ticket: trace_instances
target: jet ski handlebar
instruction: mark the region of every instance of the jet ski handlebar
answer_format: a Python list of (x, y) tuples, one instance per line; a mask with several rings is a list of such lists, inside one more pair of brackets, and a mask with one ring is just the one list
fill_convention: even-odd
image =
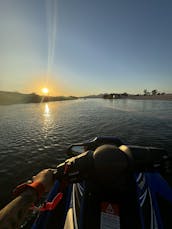
[(68, 181), (72, 183), (79, 182), (83, 180), (91, 179), (95, 180), (100, 178), (98, 177), (104, 177), (105, 180), (113, 180), (114, 177), (119, 177), (129, 173), (142, 172), (155, 172), (170, 173), (172, 169), (172, 159), (164, 149), (151, 147), (142, 147), (138, 146), (126, 145), (115, 146), (110, 144), (105, 144), (107, 145), (102, 145), (94, 150), (95, 151), (90, 150), (68, 159), (63, 163), (57, 166), (56, 171), (54, 175), (55, 179), (62, 180), (66, 179)]

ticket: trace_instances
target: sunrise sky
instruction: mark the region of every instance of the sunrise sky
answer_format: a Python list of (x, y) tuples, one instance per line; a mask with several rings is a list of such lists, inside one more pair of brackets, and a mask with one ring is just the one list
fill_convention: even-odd
[(142, 93), (145, 88), (149, 90), (158, 89), (159, 91), (172, 92), (172, 0), (62, 0), (0, 0), (0, 90), (13, 91), (17, 91), (27, 93), (35, 92), (41, 95), (41, 89), (48, 86), (50, 95), (81, 95), (96, 94), (108, 92), (119, 92)]

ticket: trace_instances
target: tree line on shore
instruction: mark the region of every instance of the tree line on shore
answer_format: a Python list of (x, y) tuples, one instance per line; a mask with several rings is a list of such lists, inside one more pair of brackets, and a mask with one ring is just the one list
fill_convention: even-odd
[(160, 92), (156, 89), (152, 90), (151, 92), (146, 89), (144, 89), (143, 92), (143, 94), (137, 94), (131, 95), (126, 92), (122, 93), (113, 93), (107, 94), (109, 93), (104, 94), (103, 97), (105, 99), (121, 98), (125, 98), (129, 96), (154, 96), (161, 95), (165, 95), (165, 92)]
[(161, 95), (165, 95), (165, 93), (164, 92), (160, 92), (156, 89), (152, 90), (151, 92), (146, 89), (144, 89), (143, 94), (144, 92), (144, 96), (149, 96), (153, 95), (151, 96)]
[[(42, 96), (38, 95), (35, 93), (28, 94), (24, 94), (17, 92), (10, 92), (0, 91), (0, 105), (16, 104), (27, 103), (36, 103), (45, 102), (56, 101), (69, 100), (78, 99), (78, 97), (72, 96)], [(97, 95), (93, 95), (81, 97), (79, 98), (95, 98), (114, 99), (131, 97), (140, 96), (152, 96), (167, 95), (163, 92), (160, 92), (156, 89), (149, 91), (147, 89), (143, 89), (143, 94), (133, 94), (133, 95), (126, 93), (128, 92), (120, 93), (106, 93)]]

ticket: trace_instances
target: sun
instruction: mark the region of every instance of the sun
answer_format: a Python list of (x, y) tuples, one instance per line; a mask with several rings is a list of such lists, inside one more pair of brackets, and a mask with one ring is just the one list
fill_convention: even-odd
[(47, 88), (42, 88), (43, 95), (44, 93), (45, 95), (49, 93), (49, 89)]

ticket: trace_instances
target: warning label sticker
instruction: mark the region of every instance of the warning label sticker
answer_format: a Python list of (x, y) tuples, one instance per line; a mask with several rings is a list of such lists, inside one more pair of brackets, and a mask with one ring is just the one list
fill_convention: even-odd
[(120, 229), (120, 223), (119, 208), (117, 204), (113, 204), (108, 202), (102, 202), (101, 205), (101, 216), (100, 229)]

